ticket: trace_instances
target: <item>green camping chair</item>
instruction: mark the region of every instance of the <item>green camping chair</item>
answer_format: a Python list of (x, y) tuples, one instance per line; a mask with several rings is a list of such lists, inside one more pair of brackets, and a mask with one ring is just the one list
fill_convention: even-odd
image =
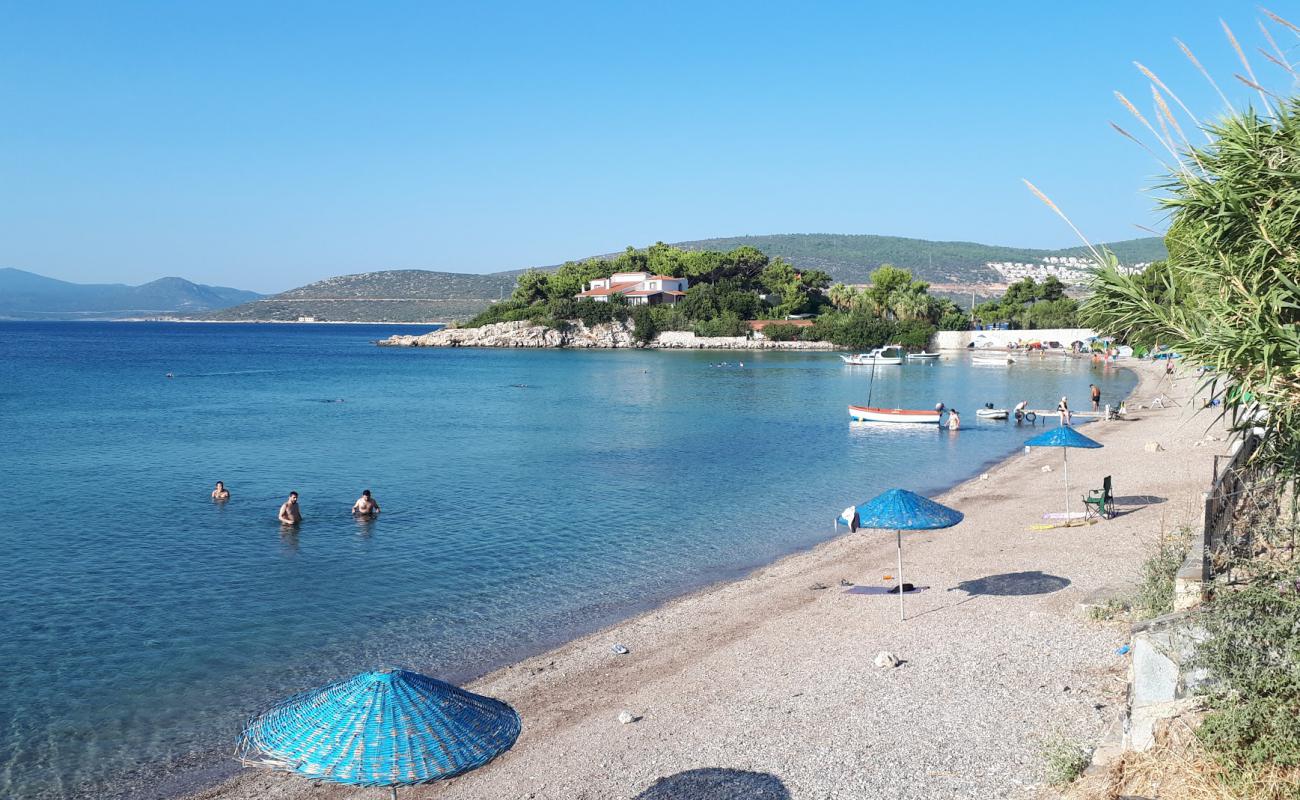
[(1103, 488), (1090, 490), (1088, 494), (1082, 498), (1085, 509), (1085, 519), (1094, 516), (1103, 517), (1108, 519), (1114, 516), (1114, 499), (1112, 489), (1112, 476), (1106, 476), (1103, 481)]

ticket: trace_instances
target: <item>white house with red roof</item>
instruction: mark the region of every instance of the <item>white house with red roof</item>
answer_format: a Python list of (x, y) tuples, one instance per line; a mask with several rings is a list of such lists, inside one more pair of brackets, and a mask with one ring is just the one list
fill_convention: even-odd
[(652, 305), (664, 303), (674, 304), (684, 299), (688, 286), (688, 279), (662, 275), (653, 275), (647, 272), (618, 272), (608, 278), (592, 280), (585, 287), (583, 291), (575, 296), (578, 300), (585, 298), (600, 302), (607, 302), (612, 295), (621, 294), (626, 298), (629, 305)]

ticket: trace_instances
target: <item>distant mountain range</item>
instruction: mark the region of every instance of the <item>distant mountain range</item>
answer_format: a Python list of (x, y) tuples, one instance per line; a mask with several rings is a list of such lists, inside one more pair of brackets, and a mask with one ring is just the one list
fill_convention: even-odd
[[(445, 321), (467, 318), (510, 293), (522, 269), (488, 274), (455, 273), (421, 270), (386, 270), (333, 277), (269, 297), (239, 290), (197, 285), (178, 278), (167, 278), (140, 286), (71, 284), (12, 269), (0, 269), (0, 318), (111, 318), (160, 316), (231, 321), (292, 321), (305, 318), (327, 321), (387, 322)], [(839, 282), (864, 283), (882, 262), (910, 269), (918, 277), (931, 282), (939, 294), (991, 296), (1003, 279), (989, 262), (1040, 263), (1044, 258), (1088, 255), (1085, 247), (1050, 250), (1006, 247), (966, 242), (945, 242), (874, 235), (790, 234), (719, 238), (675, 243), (687, 250), (729, 250), (745, 244), (800, 267), (823, 269)], [(1125, 265), (1146, 263), (1167, 257), (1162, 239), (1153, 237), (1106, 244)]]
[(263, 296), (255, 292), (197, 284), (177, 277), (162, 278), (139, 286), (119, 284), (80, 284), (63, 281), (12, 268), (0, 268), (0, 319), (117, 319), (205, 312), (253, 301)]

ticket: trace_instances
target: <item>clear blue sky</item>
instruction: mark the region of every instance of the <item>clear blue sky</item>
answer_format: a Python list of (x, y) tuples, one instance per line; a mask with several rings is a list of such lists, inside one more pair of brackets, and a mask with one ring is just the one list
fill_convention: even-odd
[[(0, 12), (0, 263), (70, 280), (140, 282), (167, 275), (270, 292), (337, 274), (397, 267), (482, 272), (536, 265), (648, 243), (730, 235), (801, 232), (872, 233), (1046, 247), (1075, 245), (1073, 234), (1022, 187), (1021, 176), (1036, 181), (1097, 241), (1143, 235), (1133, 224), (1160, 225), (1146, 187), (1159, 168), (1150, 157), (1108, 129), (1108, 119), (1136, 129), (1110, 92), (1124, 90), (1149, 114), (1150, 92), (1130, 62), (1137, 58), (1158, 72), (1199, 114), (1214, 115), (1223, 107), (1171, 41), (1177, 35), (1189, 44), (1236, 101), (1251, 97), (1230, 75), (1240, 69), (1217, 24), (1223, 16), (1250, 50), (1262, 43), (1251, 2), (1156, 2), (884, 4), (530, 3), (3, 3)], [(1272, 10), (1300, 22), (1300, 9), (1278, 1)], [(1257, 55), (1274, 88), (1287, 83)]]

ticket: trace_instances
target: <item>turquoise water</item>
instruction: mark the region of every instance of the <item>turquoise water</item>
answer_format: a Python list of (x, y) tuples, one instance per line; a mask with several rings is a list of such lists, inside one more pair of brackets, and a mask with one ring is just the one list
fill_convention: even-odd
[[(376, 348), (371, 342), (407, 327), (0, 322), (0, 493), (9, 511), (1, 528), (0, 601), (5, 623), (0, 649), (0, 797), (153, 796), (165, 776), (226, 767), (239, 724), (263, 703), (295, 690), (387, 663), (459, 681), (721, 577), (731, 576), (829, 537), (836, 512), (891, 485), (935, 493), (1015, 450), (1031, 432), (1008, 423), (979, 423), (972, 412), (986, 401), (1049, 407), (1065, 393), (1082, 409), (1090, 381), (1115, 401), (1135, 383), (1130, 373), (1057, 358), (1005, 368), (972, 366), (959, 360), (877, 369), (875, 403), (928, 407), (940, 399), (965, 413), (958, 433), (849, 425), (845, 405), (865, 401), (869, 369), (845, 367), (829, 353), (586, 352)], [(299, 490), (305, 521), (296, 533), (282, 533), (274, 512), (290, 489)], [(370, 488), (385, 510), (377, 522), (357, 523), (347, 510), (363, 488)], [(229, 504), (213, 505), (207, 495), (218, 478), (233, 492)]]

